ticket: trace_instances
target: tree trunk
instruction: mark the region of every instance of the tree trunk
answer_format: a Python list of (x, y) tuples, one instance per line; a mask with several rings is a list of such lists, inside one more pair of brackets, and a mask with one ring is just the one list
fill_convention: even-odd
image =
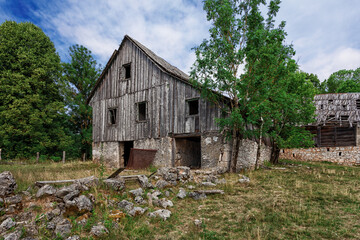
[(235, 173), (236, 171), (237, 160), (238, 156), (239, 146), (240, 140), (236, 130), (233, 130), (233, 136), (232, 134), (233, 141), (232, 150), (232, 154), (230, 166), (230, 172)]
[(255, 171), (258, 167), (258, 163), (260, 159), (261, 153), (262, 136), (263, 120), (263, 119), (261, 116), (261, 120), (262, 122), (260, 128), (260, 134), (257, 148), (257, 152), (255, 164)]
[(271, 156), (270, 161), (273, 164), (278, 164), (279, 160), (279, 158), (280, 150), (278, 146), (274, 141), (272, 144)]

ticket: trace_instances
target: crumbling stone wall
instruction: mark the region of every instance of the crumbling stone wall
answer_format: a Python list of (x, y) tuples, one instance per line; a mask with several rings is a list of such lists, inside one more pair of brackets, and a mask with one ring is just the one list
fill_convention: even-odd
[(109, 168), (119, 168), (123, 162), (122, 156), (124, 151), (123, 146), (124, 145), (119, 142), (98, 142), (92, 144), (92, 151), (93, 161), (98, 162), (99, 162), (103, 161), (104, 165)]
[(360, 146), (350, 146), (348, 147), (323, 147), (303, 149), (284, 149), (280, 151), (280, 158), (285, 159), (297, 160), (304, 161), (325, 161), (332, 162), (340, 164), (349, 165), (353, 165), (360, 164)]
[(231, 148), (229, 144), (220, 133), (214, 133), (206, 133), (201, 136), (201, 167), (204, 168), (223, 167), (228, 168), (231, 157)]
[(158, 167), (165, 166), (172, 166), (172, 143), (173, 139), (169, 137), (165, 137), (163, 138), (157, 138), (159, 139), (151, 138), (138, 140), (134, 141), (134, 148), (143, 149), (153, 149), (158, 150), (155, 157), (153, 164), (154, 165)]
[[(257, 151), (257, 149), (258, 145), (256, 141), (246, 139), (244, 140), (243, 140), (241, 145), (239, 148), (239, 152), (237, 164), (237, 169), (252, 168), (255, 166)], [(263, 165), (264, 161), (268, 161), (270, 160), (271, 152), (271, 147), (267, 146), (263, 143), (261, 146), (261, 151), (260, 158), (258, 164), (259, 165)]]

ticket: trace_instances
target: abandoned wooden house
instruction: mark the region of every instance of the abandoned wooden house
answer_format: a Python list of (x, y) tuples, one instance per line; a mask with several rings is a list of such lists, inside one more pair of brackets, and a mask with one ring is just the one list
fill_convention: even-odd
[(316, 109), (316, 122), (305, 127), (314, 135), (315, 148), (307, 149), (283, 149), (280, 157), (301, 160), (311, 160), (328, 161), (349, 164), (360, 163), (360, 93), (335, 93), (331, 94), (322, 94), (314, 96), (314, 102)]
[[(149, 158), (154, 157), (153, 164), (157, 166), (188, 166), (196, 168), (227, 167), (231, 156), (231, 147), (221, 134), (215, 120), (221, 116), (220, 110), (209, 102), (201, 98), (199, 92), (190, 84), (188, 75), (170, 64), (137, 41), (126, 35), (117, 50), (113, 53), (90, 95), (88, 102), (93, 107), (93, 160), (98, 161), (103, 160), (108, 167), (123, 167), (128, 165), (129, 159), (139, 165), (144, 154)], [(256, 143), (249, 141), (244, 143), (239, 152), (238, 164), (239, 168), (247, 167), (255, 161), (256, 151)], [(261, 159), (269, 158), (270, 150), (264, 147)]]

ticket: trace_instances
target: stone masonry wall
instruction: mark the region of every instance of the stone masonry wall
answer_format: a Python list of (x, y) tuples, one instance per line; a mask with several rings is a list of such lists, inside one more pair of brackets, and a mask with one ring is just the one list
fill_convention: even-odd
[(118, 143), (120, 142), (100, 142), (96, 143), (92, 143), (92, 152), (93, 160), (94, 162), (98, 162), (103, 161), (104, 165), (109, 168), (119, 168), (121, 163), (120, 162), (120, 155), (121, 149), (123, 152), (122, 145)]
[[(258, 144), (255, 141), (246, 139), (242, 141), (242, 146), (239, 147), (239, 152), (237, 164), (237, 169), (252, 168), (255, 166), (257, 151)], [(260, 157), (258, 165), (263, 165), (264, 161), (268, 161), (270, 160), (271, 152), (271, 147), (267, 146), (264, 144), (261, 145), (261, 150)]]
[(157, 139), (153, 138), (138, 140), (134, 141), (134, 148), (143, 149), (153, 149), (158, 150), (155, 157), (153, 164), (153, 165), (158, 167), (167, 166), (172, 166), (172, 143), (173, 139), (169, 137), (163, 137), (165, 138), (161, 138)]
[(231, 156), (231, 149), (230, 145), (226, 142), (221, 134), (217, 133), (209, 133), (201, 135), (201, 168), (205, 168), (222, 167), (229, 168), (229, 163)]
[(349, 165), (353, 165), (360, 164), (360, 146), (351, 146), (349, 147), (325, 147), (302, 149), (284, 149), (280, 151), (280, 158), (285, 159), (297, 160), (306, 161), (325, 161), (332, 162), (340, 164)]

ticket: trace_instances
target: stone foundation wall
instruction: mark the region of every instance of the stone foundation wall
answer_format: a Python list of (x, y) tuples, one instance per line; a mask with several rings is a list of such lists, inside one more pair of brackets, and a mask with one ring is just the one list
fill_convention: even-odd
[[(255, 166), (257, 151), (258, 143), (252, 140), (244, 139), (246, 140), (243, 140), (240, 147), (239, 148), (239, 152), (237, 164), (237, 169), (252, 168)], [(264, 144), (262, 144), (261, 147), (260, 159), (259, 160), (258, 165), (263, 165), (264, 161), (268, 161), (270, 160), (271, 152), (271, 147), (267, 146)]]
[(134, 148), (143, 149), (153, 149), (158, 150), (155, 157), (153, 164), (153, 165), (158, 167), (167, 166), (172, 166), (172, 143), (173, 139), (169, 137), (166, 137), (157, 139), (152, 138), (139, 140), (134, 141)]
[(222, 167), (229, 168), (229, 162), (231, 158), (231, 147), (229, 143), (225, 141), (223, 136), (218, 133), (209, 133), (201, 135), (201, 167), (204, 168)]
[(351, 146), (349, 147), (325, 147), (302, 149), (286, 149), (280, 150), (280, 158), (285, 159), (297, 160), (304, 161), (325, 161), (332, 162), (340, 164), (349, 165), (353, 165), (360, 164), (360, 146)]
[(109, 168), (119, 168), (121, 163), (120, 158), (121, 160), (121, 153), (123, 150), (123, 145), (118, 142), (100, 142), (96, 143), (92, 143), (92, 152), (93, 160), (94, 162), (98, 162), (103, 161), (104, 165)]

